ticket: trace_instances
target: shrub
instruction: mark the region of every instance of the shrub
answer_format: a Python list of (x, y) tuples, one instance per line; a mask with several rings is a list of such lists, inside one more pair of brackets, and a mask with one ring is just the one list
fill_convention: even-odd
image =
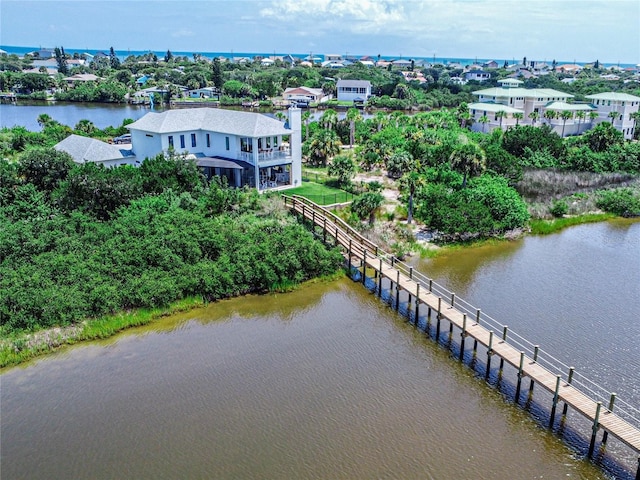
[(640, 216), (640, 193), (630, 188), (621, 188), (621, 189), (601, 191), (596, 202), (597, 207), (605, 211), (619, 216), (626, 217)]
[(554, 202), (549, 211), (555, 217), (561, 217), (567, 214), (568, 212), (568, 205), (566, 201), (562, 200), (559, 200)]

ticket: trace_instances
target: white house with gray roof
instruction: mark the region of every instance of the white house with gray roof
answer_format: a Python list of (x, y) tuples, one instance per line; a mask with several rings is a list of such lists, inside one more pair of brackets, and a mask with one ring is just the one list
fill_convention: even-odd
[[(624, 93), (614, 92), (605, 92), (592, 95), (587, 95), (586, 98), (590, 99), (598, 114), (597, 123), (606, 122), (611, 122), (615, 128), (621, 131), (624, 135), (625, 139), (632, 139), (634, 135), (636, 124), (633, 115), (638, 112), (640, 105), (640, 97)], [(612, 112), (617, 113), (612, 121)]]
[(130, 145), (113, 145), (94, 139), (72, 134), (54, 146), (55, 150), (67, 152), (73, 158), (74, 162), (79, 164), (91, 162), (109, 167), (128, 165), (139, 166), (140, 162), (130, 149)]
[(337, 94), (337, 99), (340, 101), (354, 101), (365, 102), (371, 95), (371, 83), (367, 80), (347, 80), (339, 79), (336, 84)]
[(239, 187), (246, 185), (263, 189), (300, 185), (302, 180), (301, 161), (301, 114), (298, 108), (289, 108), (287, 124), (263, 114), (214, 108), (169, 110), (161, 113), (149, 113), (137, 121), (127, 126), (131, 133), (133, 149), (138, 159), (152, 157), (162, 152), (173, 151), (180, 154), (191, 154), (207, 176), (219, 175), (227, 178), (230, 185)]

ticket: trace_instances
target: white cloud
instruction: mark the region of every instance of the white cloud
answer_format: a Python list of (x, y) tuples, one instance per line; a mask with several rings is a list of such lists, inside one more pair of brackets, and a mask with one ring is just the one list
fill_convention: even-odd
[(175, 38), (188, 37), (192, 37), (196, 35), (193, 31), (186, 29), (181, 29), (171, 33), (171, 36)]

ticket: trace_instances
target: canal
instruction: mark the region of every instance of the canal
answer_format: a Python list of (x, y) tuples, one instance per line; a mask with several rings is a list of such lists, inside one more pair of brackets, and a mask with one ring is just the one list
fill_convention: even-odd
[[(347, 280), (307, 284), (293, 293), (246, 297), (219, 302), (202, 309), (170, 317), (102, 342), (78, 345), (1, 374), (2, 427), (1, 432), (3, 478), (244, 478), (338, 479), (356, 478), (629, 479), (635, 471), (636, 457), (610, 439), (609, 448), (618, 455), (604, 456), (602, 469), (582, 459), (584, 448), (576, 433), (560, 440), (538, 421), (547, 405), (542, 394), (533, 416), (512, 403), (360, 285)], [(638, 371), (640, 260), (640, 223), (621, 221), (572, 227), (559, 234), (464, 250), (432, 260), (416, 261), (420, 269), (542, 347), (617, 392), (628, 401), (640, 406)]]

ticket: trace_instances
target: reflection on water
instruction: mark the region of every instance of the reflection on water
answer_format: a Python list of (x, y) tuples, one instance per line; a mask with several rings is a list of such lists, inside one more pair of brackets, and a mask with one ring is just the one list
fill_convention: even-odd
[(534, 425), (528, 414), (506, 403), (494, 392), (358, 284), (343, 280), (329, 284), (312, 284), (290, 294), (228, 300), (121, 335), (109, 345), (94, 344), (77, 347), (35, 362), (28, 367), (9, 370), (2, 375), (2, 411), (3, 478), (263, 478), (268, 479), (441, 478), (605, 478), (589, 463), (576, 459), (561, 441)]

